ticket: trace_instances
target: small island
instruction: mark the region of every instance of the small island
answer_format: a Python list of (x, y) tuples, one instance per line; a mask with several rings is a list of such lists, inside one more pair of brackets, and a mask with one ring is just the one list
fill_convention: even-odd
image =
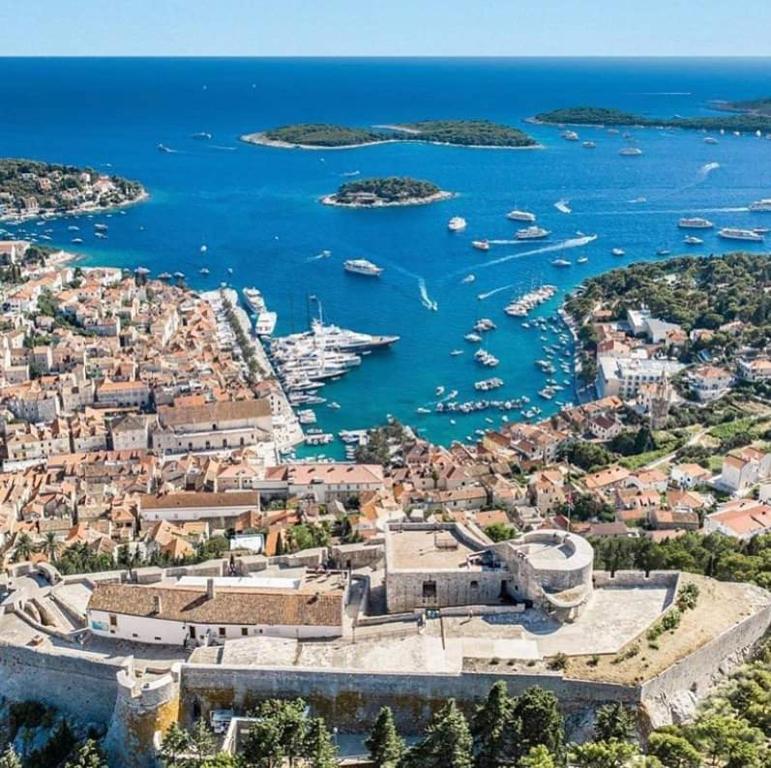
[(758, 131), (765, 132), (771, 131), (771, 115), (767, 116), (760, 112), (747, 111), (729, 116), (649, 117), (610, 108), (581, 106), (570, 108), (564, 108), (538, 114), (531, 120), (537, 123), (603, 126), (626, 126), (657, 127), (754, 132)]
[(479, 148), (534, 148), (538, 146), (534, 139), (519, 129), (485, 120), (425, 120), (411, 123), (382, 125), (369, 128), (355, 128), (330, 124), (296, 124), (283, 126), (242, 136), (242, 140), (248, 143), (281, 148), (318, 149), (345, 149), (394, 142), (415, 142)]
[(321, 202), (326, 205), (356, 208), (365, 208), (416, 205), (432, 203), (452, 197), (452, 193), (442, 190), (431, 182), (418, 180), (407, 177), (387, 177), (358, 180), (342, 184), (335, 193), (322, 197)]
[(117, 176), (101, 174), (91, 169), (22, 159), (0, 158), (0, 220), (24, 219), (37, 217), (99, 211), (134, 203), (147, 198), (147, 193), (141, 184)]

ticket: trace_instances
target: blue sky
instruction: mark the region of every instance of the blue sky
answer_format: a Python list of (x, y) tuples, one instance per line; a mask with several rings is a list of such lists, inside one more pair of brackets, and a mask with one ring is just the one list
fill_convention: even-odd
[(241, 56), (352, 55), (523, 56), (546, 55), (606, 55), (771, 56), (768, 31), (771, 26), (771, 0), (567, 0), (0, 0), (1, 55), (228, 55)]

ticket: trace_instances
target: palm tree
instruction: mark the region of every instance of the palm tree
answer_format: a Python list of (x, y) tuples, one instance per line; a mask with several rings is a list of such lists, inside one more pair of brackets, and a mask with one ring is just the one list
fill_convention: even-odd
[(43, 549), (51, 563), (55, 564), (57, 560), (58, 548), (58, 543), (54, 531), (50, 531), (45, 534), (45, 539)]
[(28, 560), (31, 555), (33, 550), (31, 538), (27, 533), (23, 532), (16, 536), (14, 551), (15, 549), (14, 558), (16, 562)]

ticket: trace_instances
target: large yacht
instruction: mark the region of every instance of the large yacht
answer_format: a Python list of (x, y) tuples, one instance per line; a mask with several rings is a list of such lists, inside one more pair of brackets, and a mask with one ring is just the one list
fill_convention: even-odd
[(262, 295), (258, 289), (251, 287), (245, 287), (242, 292), (245, 300), (250, 309), (256, 314), (258, 315), (266, 310), (266, 304)]
[(255, 333), (260, 336), (271, 336), (275, 328), (277, 321), (277, 313), (275, 312), (265, 310), (258, 313), (255, 323)]
[(338, 326), (325, 324), (319, 319), (313, 319), (311, 326), (311, 333), (316, 340), (322, 340), (329, 347), (342, 352), (360, 352), (389, 346), (398, 341), (400, 337), (393, 335), (373, 335), (345, 329)]
[(516, 240), (533, 240), (546, 238), (551, 233), (547, 230), (537, 226), (531, 226), (518, 230), (516, 234)]
[(737, 228), (728, 228), (723, 228), (718, 231), (718, 236), (724, 239), (759, 242), (763, 241), (763, 234), (754, 230)]
[(711, 228), (715, 225), (707, 219), (698, 217), (685, 217), (678, 220), (678, 227), (682, 229), (707, 229)]
[(756, 212), (771, 212), (771, 198), (766, 198), (750, 203), (748, 207), (749, 211)]
[(367, 259), (353, 259), (344, 262), (344, 268), (346, 272), (365, 276), (378, 277), (382, 274), (383, 269)]
[(520, 221), (528, 223), (534, 223), (536, 220), (536, 215), (531, 212), (516, 209), (511, 211), (507, 214), (507, 218), (514, 221)]
[(464, 230), (467, 226), (467, 221), (462, 217), (458, 216), (454, 216), (449, 220), (448, 225), (448, 229), (453, 232), (458, 232)]

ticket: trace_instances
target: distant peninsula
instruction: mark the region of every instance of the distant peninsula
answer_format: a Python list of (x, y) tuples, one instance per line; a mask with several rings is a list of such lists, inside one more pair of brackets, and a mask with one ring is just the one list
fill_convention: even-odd
[(322, 204), (354, 208), (365, 208), (416, 205), (432, 203), (452, 197), (452, 193), (442, 190), (431, 182), (418, 180), (407, 177), (384, 177), (358, 180), (342, 184), (335, 193), (326, 196), (321, 199)]
[(100, 211), (133, 203), (147, 198), (147, 192), (141, 184), (117, 176), (100, 174), (92, 169), (23, 159), (0, 158), (0, 220), (24, 219), (36, 217)]
[(655, 117), (649, 117), (610, 108), (580, 106), (582, 107), (564, 108), (538, 114), (531, 120), (536, 123), (611, 126), (672, 127), (676, 128), (756, 132), (771, 132), (771, 116), (748, 111), (729, 116)]
[(283, 148), (316, 149), (348, 149), (392, 142), (413, 142), (482, 148), (533, 148), (538, 146), (534, 139), (519, 129), (485, 120), (426, 120), (410, 123), (382, 125), (369, 128), (357, 128), (328, 124), (292, 124), (245, 135), (240, 138), (247, 143)]
[(754, 99), (734, 101), (727, 101), (717, 100), (710, 102), (710, 106), (714, 109), (722, 111), (738, 112), (744, 114), (758, 115), (762, 116), (771, 117), (771, 97), (764, 97)]

